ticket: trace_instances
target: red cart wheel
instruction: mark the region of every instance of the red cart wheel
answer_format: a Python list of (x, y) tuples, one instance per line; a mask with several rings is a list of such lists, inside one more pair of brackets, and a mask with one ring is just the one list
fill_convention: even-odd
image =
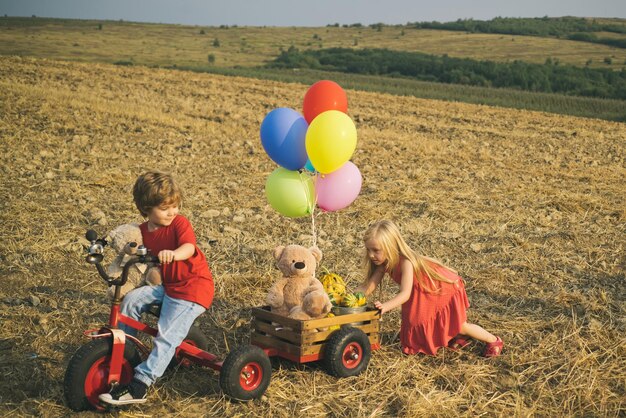
[(257, 388), (261, 384), (263, 377), (263, 371), (259, 363), (252, 362), (247, 364), (242, 368), (239, 379), (239, 383), (244, 390), (248, 392)]
[[(194, 346), (206, 351), (208, 344), (208, 340), (199, 328), (195, 326), (192, 326), (189, 331), (183, 342), (187, 343)], [(181, 349), (177, 347), (173, 358), (168, 366), (168, 369), (173, 369), (178, 366), (185, 367), (185, 368), (190, 367), (193, 363), (192, 361), (184, 356)]]
[(271, 377), (271, 364), (268, 356), (261, 348), (254, 346), (243, 346), (229, 353), (224, 362), (220, 374), (220, 385), (225, 394), (230, 397), (237, 400), (247, 400), (260, 398), (264, 393), (269, 385)]
[(355, 342), (352, 342), (346, 345), (342, 354), (342, 362), (343, 366), (347, 369), (353, 369), (359, 365), (362, 361), (363, 351), (363, 347), (359, 344)]
[(371, 345), (368, 337), (363, 331), (357, 328), (345, 326), (333, 333), (326, 344), (324, 355), (324, 363), (329, 374), (338, 377), (343, 377), (356, 376), (366, 369), (371, 356)]
[[(67, 405), (74, 411), (81, 411), (91, 409), (102, 409), (98, 398), (100, 394), (108, 392), (110, 388), (108, 382), (110, 356), (112, 352), (112, 343), (111, 338), (93, 340), (81, 347), (72, 357), (68, 365), (64, 380), (64, 393)], [(124, 349), (124, 356), (121, 373), (120, 384), (126, 384), (130, 382), (134, 373), (134, 368), (142, 361), (133, 344), (126, 343)]]

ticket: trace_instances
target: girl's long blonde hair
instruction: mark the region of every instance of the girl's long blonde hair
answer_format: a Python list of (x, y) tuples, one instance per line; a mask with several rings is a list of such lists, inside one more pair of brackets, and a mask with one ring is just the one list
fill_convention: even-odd
[[(419, 284), (425, 292), (434, 293), (439, 292), (441, 288), (435, 281), (454, 283), (442, 275), (433, 267), (437, 266), (442, 267), (454, 272), (455, 271), (443, 265), (440, 261), (427, 257), (419, 255), (411, 249), (402, 237), (398, 228), (391, 220), (381, 220), (370, 225), (366, 231), (363, 238), (364, 242), (373, 239), (377, 241), (381, 247), (387, 260), (386, 272), (391, 274), (392, 270), (399, 265), (401, 255), (409, 260), (412, 265)], [(364, 262), (367, 278), (371, 277), (374, 271), (377, 266), (369, 259), (366, 251)]]

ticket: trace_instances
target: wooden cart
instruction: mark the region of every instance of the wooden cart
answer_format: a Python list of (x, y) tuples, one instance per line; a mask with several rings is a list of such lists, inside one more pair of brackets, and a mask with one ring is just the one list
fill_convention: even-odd
[[(345, 357), (349, 355), (348, 351), (359, 356), (356, 363), (350, 366), (359, 370), (356, 374), (361, 372), (367, 365), (371, 351), (380, 348), (380, 315), (378, 310), (372, 309), (359, 313), (340, 315), (334, 317), (302, 321), (274, 314), (266, 307), (252, 309), (252, 328), (251, 343), (264, 349), (270, 357), (274, 355), (299, 363), (311, 362), (325, 359), (336, 350), (333, 349), (338, 340), (345, 343)], [(357, 342), (350, 343), (353, 339)], [(334, 375), (333, 370), (328, 370)]]
[(299, 363), (311, 362), (321, 360), (329, 374), (339, 377), (357, 376), (367, 368), (371, 355), (371, 351), (380, 348), (380, 312), (373, 308), (360, 313), (340, 315), (334, 317), (302, 321), (289, 318), (272, 313), (269, 307), (252, 308), (252, 324), (251, 345), (238, 347), (229, 354), (223, 363), (220, 375), (220, 382), (223, 389), (231, 398), (246, 400), (260, 397), (269, 385), (271, 377), (271, 365), (269, 357), (277, 356)]

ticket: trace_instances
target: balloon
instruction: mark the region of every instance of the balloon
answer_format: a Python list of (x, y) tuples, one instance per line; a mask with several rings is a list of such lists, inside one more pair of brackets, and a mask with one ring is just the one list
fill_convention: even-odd
[(289, 170), (297, 170), (303, 168), (307, 160), (307, 156), (305, 146), (305, 138), (308, 125), (304, 118), (295, 110), (288, 108), (277, 108), (268, 113), (261, 124), (260, 131), (261, 142), (267, 154), (273, 161)]
[(357, 137), (356, 127), (350, 117), (344, 113), (334, 110), (330, 110), (321, 114), (314, 119), (307, 130), (305, 142), (306, 151), (312, 164), (318, 172), (325, 174), (329, 173), (337, 169), (347, 162), (351, 157), (356, 147)]
[(321, 80), (312, 85), (308, 90), (305, 95), (303, 103), (303, 111), (305, 120), (310, 123), (320, 114), (329, 110), (336, 110), (345, 113), (347, 112), (347, 96), (344, 90), (335, 82), (327, 80)]
[(348, 161), (339, 169), (329, 174), (318, 174), (315, 185), (318, 206), (325, 211), (335, 211), (349, 206), (356, 198), (360, 192), (362, 183), (362, 177), (360, 171), (352, 162)]
[(307, 170), (312, 173), (316, 172), (316, 170), (309, 159), (307, 159), (307, 161), (304, 167)]
[(272, 172), (268, 177), (266, 181), (265, 190), (266, 196), (271, 206), (278, 212), (289, 217), (300, 217), (310, 215), (313, 211), (315, 203), (315, 192), (313, 182), (310, 176), (294, 171), (287, 170), (283, 167), (279, 167)]

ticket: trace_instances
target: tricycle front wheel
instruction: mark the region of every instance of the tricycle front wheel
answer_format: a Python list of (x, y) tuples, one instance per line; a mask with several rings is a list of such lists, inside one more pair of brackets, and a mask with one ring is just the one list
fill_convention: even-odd
[(269, 385), (271, 377), (271, 363), (267, 354), (260, 347), (250, 345), (240, 347), (230, 352), (223, 363), (220, 373), (220, 385), (224, 393), (231, 398), (238, 400), (248, 400), (260, 398), (264, 393)]
[[(113, 344), (110, 338), (104, 339), (95, 339), (79, 348), (69, 361), (64, 380), (64, 393), (67, 405), (74, 411), (81, 411), (91, 409), (103, 409), (100, 405), (98, 396), (110, 389), (108, 382), (112, 349)], [(134, 368), (142, 361), (133, 344), (126, 343), (124, 349), (124, 355), (121, 372), (120, 384), (126, 384), (130, 382), (134, 373)]]

